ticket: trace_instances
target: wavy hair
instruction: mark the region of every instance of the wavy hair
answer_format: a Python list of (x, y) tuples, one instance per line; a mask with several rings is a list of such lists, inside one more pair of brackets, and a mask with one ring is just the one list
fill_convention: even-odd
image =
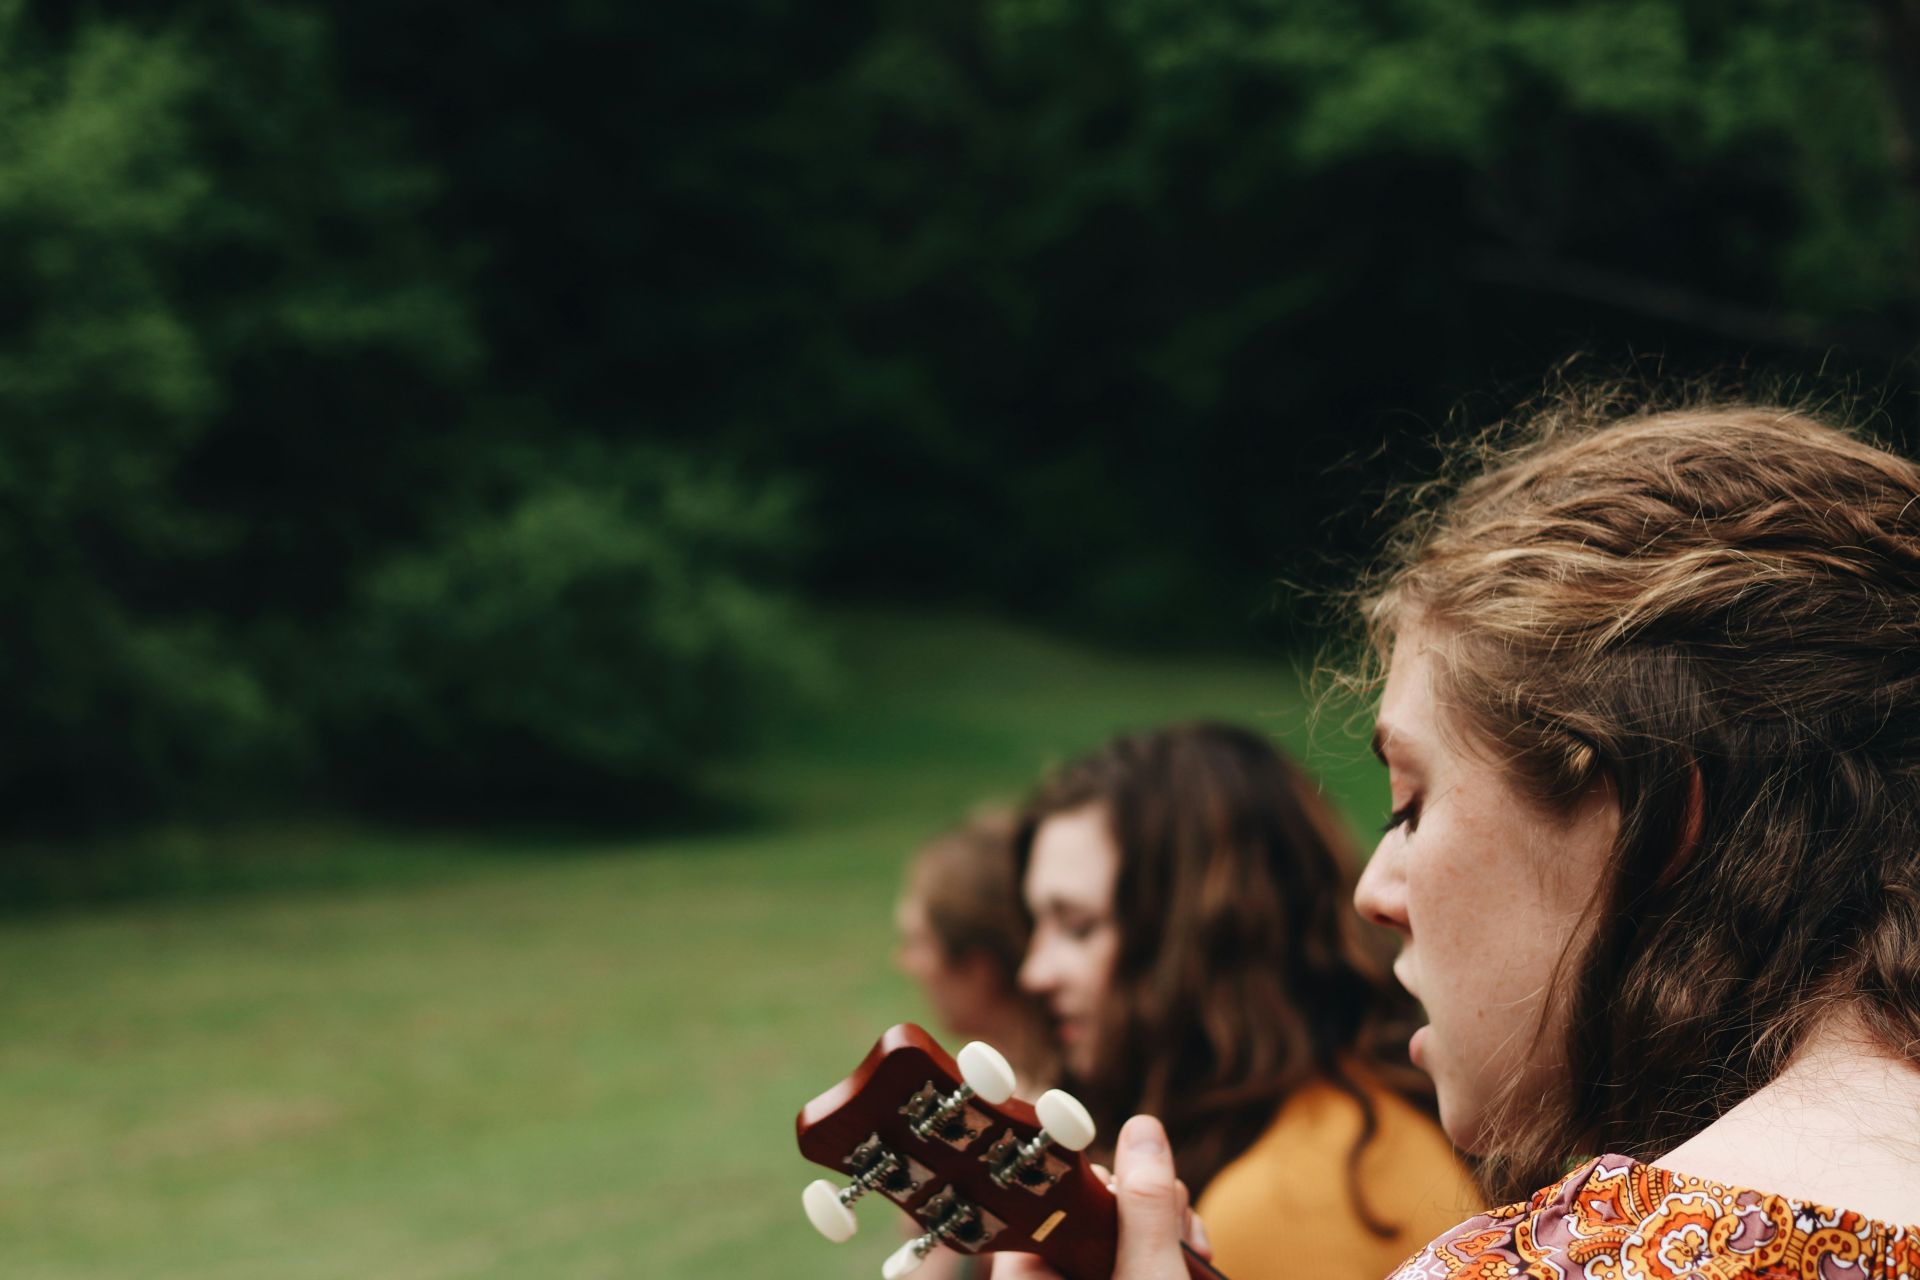
[(1328, 1081), (1357, 1103), (1364, 1124), (1347, 1160), (1348, 1188), (1362, 1223), (1384, 1238), (1395, 1231), (1363, 1199), (1358, 1163), (1378, 1124), (1363, 1078), (1397, 1090), (1431, 1114), (1431, 1086), (1404, 1058), (1413, 1005), (1387, 974), (1381, 936), (1351, 910), (1355, 860), (1347, 836), (1306, 775), (1257, 733), (1217, 724), (1192, 724), (1117, 739), (1050, 776), (1027, 804), (1015, 845), (1023, 871), (1040, 825), (1053, 816), (1097, 804), (1104, 810), (1119, 857), (1114, 906), (1120, 947), (1095, 1036), (1102, 1068), (1097, 1077), (1069, 1081), (1106, 1133), (1135, 1111), (1156, 1114), (1168, 1129), (1181, 1175), (1197, 1196), (1220, 1170), (1254, 1143), (1292, 1092), (1312, 1081)]
[(1510, 446), (1476, 453), (1482, 471), (1448, 493), (1428, 494), (1360, 599), (1377, 672), (1400, 629), (1415, 622), (1444, 632), (1436, 683), (1444, 725), (1489, 750), (1534, 801), (1563, 809), (1604, 785), (1620, 804), (1620, 829), (1590, 906), (1591, 931), (1571, 944), (1554, 978), (1566, 1074), (1551, 1096), (1503, 1098), (1480, 1175), (1491, 1194), (1515, 1197), (1558, 1176), (1569, 1160), (1607, 1150), (1650, 1160), (1695, 1134), (1777, 1075), (1816, 1020), (1847, 1005), (1892, 1049), (1920, 1062), (1920, 468), (1809, 412), (1765, 405), (1703, 402), (1655, 412), (1602, 392), (1563, 395), (1537, 407)]

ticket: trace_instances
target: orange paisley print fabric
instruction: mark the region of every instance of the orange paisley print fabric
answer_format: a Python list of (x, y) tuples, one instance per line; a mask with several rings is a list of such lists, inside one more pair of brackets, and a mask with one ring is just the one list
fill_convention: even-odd
[(1890, 1225), (1852, 1212), (1819, 1208), (1772, 1194), (1724, 1186), (1616, 1156), (1604, 1156), (1583, 1165), (1526, 1201), (1473, 1217), (1432, 1242), (1397, 1269), (1388, 1280), (1510, 1280), (1521, 1277), (1560, 1280), (1920, 1280), (1920, 1228)]

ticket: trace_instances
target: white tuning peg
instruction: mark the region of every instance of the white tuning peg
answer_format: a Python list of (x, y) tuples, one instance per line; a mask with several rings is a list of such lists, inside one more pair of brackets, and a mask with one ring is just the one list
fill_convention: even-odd
[(898, 1280), (919, 1268), (935, 1244), (935, 1238), (931, 1233), (907, 1242), (885, 1260), (881, 1272), (883, 1280)]
[(1058, 1089), (1050, 1089), (1037, 1100), (1035, 1108), (1046, 1137), (1063, 1148), (1078, 1152), (1091, 1144), (1097, 1133), (1096, 1125), (1086, 1108), (1072, 1095)]
[(989, 1104), (998, 1105), (1012, 1096), (1016, 1083), (1015, 1073), (1005, 1057), (997, 1050), (983, 1041), (971, 1041), (958, 1052), (957, 1061), (963, 1081), (975, 1094)]
[(803, 1206), (812, 1225), (827, 1239), (835, 1243), (844, 1243), (857, 1232), (858, 1221), (851, 1209), (844, 1203), (840, 1190), (831, 1182), (825, 1179), (817, 1179), (808, 1185), (803, 1192)]

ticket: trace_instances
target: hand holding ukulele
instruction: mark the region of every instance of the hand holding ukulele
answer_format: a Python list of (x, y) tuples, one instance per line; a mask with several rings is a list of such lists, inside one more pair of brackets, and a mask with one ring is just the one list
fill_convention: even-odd
[[(1119, 1229), (1113, 1280), (1187, 1280), (1190, 1274), (1183, 1253), (1183, 1244), (1202, 1257), (1211, 1257), (1202, 1221), (1191, 1213), (1186, 1188), (1175, 1176), (1172, 1155), (1160, 1123), (1151, 1117), (1135, 1116), (1123, 1127), (1117, 1144), (1112, 1188), (1117, 1204)], [(1016, 1254), (996, 1262), (994, 1280), (1051, 1280), (1058, 1275), (1036, 1257)]]

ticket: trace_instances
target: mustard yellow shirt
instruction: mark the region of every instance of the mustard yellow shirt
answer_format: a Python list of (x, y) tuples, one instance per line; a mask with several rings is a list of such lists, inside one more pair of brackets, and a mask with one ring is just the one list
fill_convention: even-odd
[(1349, 1193), (1346, 1161), (1363, 1123), (1356, 1101), (1330, 1084), (1314, 1083), (1295, 1092), (1255, 1144), (1216, 1175), (1196, 1204), (1214, 1248), (1214, 1263), (1231, 1280), (1381, 1280), (1427, 1242), (1481, 1209), (1478, 1193), (1438, 1125), (1397, 1095), (1379, 1087), (1368, 1087), (1379, 1127), (1360, 1159), (1360, 1186), (1373, 1217), (1397, 1229), (1389, 1239), (1372, 1234), (1358, 1216)]

